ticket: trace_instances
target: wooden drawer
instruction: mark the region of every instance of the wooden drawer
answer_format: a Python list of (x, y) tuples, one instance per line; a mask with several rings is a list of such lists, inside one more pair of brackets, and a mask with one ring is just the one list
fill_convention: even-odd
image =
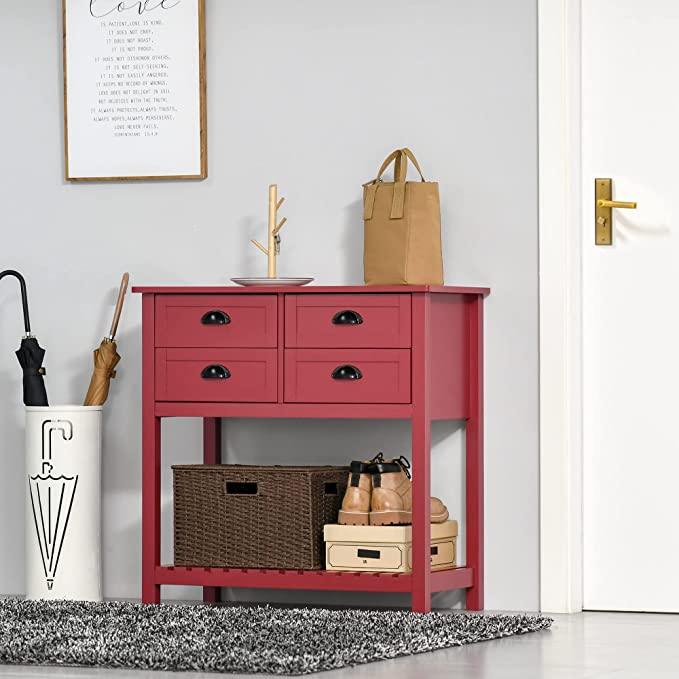
[(277, 297), (273, 295), (230, 295), (159, 295), (156, 302), (155, 347), (275, 347), (277, 343)]
[(409, 403), (411, 399), (411, 370), (410, 351), (406, 349), (377, 349), (349, 350), (325, 349), (286, 349), (285, 354), (285, 400), (289, 402), (322, 403)]
[(409, 348), (411, 344), (411, 296), (407, 294), (366, 294), (354, 295), (332, 294), (286, 295), (285, 342), (287, 347), (384, 348)]
[(156, 349), (156, 401), (208, 402), (277, 402), (277, 349), (176, 349)]

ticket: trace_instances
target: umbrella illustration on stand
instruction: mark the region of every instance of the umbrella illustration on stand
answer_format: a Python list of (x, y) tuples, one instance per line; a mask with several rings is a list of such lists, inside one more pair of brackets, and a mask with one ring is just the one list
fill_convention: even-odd
[(73, 426), (69, 420), (44, 420), (42, 427), (42, 469), (40, 474), (29, 477), (29, 490), (36, 533), (48, 589), (52, 590), (56, 575), (78, 483), (78, 476), (55, 475), (52, 460), (52, 434), (56, 431), (61, 433), (63, 440), (70, 441), (73, 437)]
[(94, 368), (87, 394), (84, 401), (85, 406), (103, 405), (108, 397), (111, 378), (115, 377), (115, 368), (122, 358), (118, 354), (115, 338), (129, 281), (129, 274), (125, 273), (122, 278), (112, 323), (108, 336), (103, 339), (99, 347), (94, 352)]
[(8, 276), (12, 276), (18, 279), (20, 285), (24, 320), (25, 334), (21, 341), (20, 348), (15, 352), (23, 371), (23, 401), (26, 406), (47, 406), (48, 402), (44, 380), (45, 370), (42, 366), (45, 351), (38, 343), (37, 339), (31, 333), (25, 278), (18, 272), (13, 270), (0, 271), (0, 279)]

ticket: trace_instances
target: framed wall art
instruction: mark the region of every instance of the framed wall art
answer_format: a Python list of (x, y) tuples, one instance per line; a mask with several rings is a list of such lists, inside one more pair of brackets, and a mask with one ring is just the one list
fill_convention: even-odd
[(207, 131), (205, 53), (205, 0), (63, 0), (64, 119), (65, 139), (65, 174), (68, 181), (89, 181), (157, 179), (204, 179), (207, 175)]

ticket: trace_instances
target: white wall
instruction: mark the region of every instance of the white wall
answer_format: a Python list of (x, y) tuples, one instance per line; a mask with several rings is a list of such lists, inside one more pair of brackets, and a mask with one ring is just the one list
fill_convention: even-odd
[[(3, 164), (0, 168), (1, 268), (15, 267), (27, 275), (34, 328), (47, 350), (48, 391), (52, 403), (81, 401), (89, 378), (90, 352), (105, 333), (120, 272), (128, 269), (135, 283), (220, 283), (232, 275), (262, 273), (264, 259), (248, 242), (265, 228), (267, 184), (277, 181), (287, 199), (281, 275), (313, 275), (322, 283), (362, 283), (361, 183), (371, 178), (388, 151), (405, 143), (416, 151), (427, 175), (441, 182), (447, 283), (492, 285), (487, 305), (486, 350), (487, 606), (504, 609), (535, 609), (538, 605), (536, 10), (534, 0), (473, 0), (345, 0), (331, 3), (314, 0), (208, 0), (209, 177), (205, 182), (74, 185), (63, 183), (60, 3), (50, 0), (0, 4), (0, 76), (2, 83)], [(106, 411), (104, 481), (105, 594), (111, 597), (135, 597), (140, 590), (140, 303), (134, 295), (125, 310), (119, 344), (123, 359)], [(395, 455), (408, 452), (409, 434), (406, 424), (358, 422), (348, 435), (345, 422), (289, 421), (236, 421), (227, 423), (228, 461), (341, 463), (382, 450)], [(23, 544), (21, 508), (24, 489), (19, 371), (12, 354), (22, 329), (14, 282), (0, 284), (0, 455), (0, 593), (22, 592)], [(455, 423), (434, 426), (434, 492), (444, 497), (459, 518), (464, 507), (461, 485), (463, 433)], [(200, 424), (180, 419), (163, 425), (168, 463), (199, 460)], [(166, 482), (164, 553), (171, 559), (171, 494)], [(263, 593), (287, 600), (340, 601), (330, 594)], [(455, 605), (456, 595), (438, 595), (436, 605)], [(355, 601), (390, 602), (403, 600), (355, 597)], [(170, 594), (196, 597), (198, 589)]]

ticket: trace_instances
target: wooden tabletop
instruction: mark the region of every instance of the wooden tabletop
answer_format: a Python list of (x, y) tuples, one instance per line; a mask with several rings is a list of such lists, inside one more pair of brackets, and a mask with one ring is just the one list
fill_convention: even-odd
[(199, 286), (172, 285), (168, 286), (133, 286), (131, 291), (135, 293), (152, 294), (260, 294), (292, 293), (296, 294), (331, 293), (353, 294), (368, 293), (439, 293), (477, 295), (487, 296), (490, 292), (490, 288), (480, 287), (437, 285), (377, 285), (373, 286), (357, 285), (338, 285), (278, 286), (252, 286), (248, 287), (232, 285), (214, 286)]

